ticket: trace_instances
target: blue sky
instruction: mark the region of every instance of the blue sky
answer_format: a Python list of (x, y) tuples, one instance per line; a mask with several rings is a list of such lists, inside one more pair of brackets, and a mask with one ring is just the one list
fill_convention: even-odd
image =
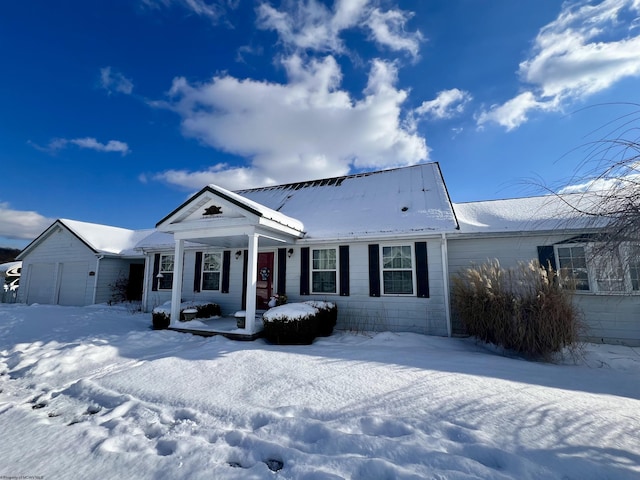
[(58, 217), (132, 228), (149, 228), (204, 185), (212, 182), (232, 190), (439, 161), (452, 199), (457, 202), (522, 196), (536, 193), (535, 182), (557, 187), (568, 184), (588, 152), (583, 146), (608, 134), (608, 122), (636, 110), (640, 99), (640, 2), (636, 0), (573, 1), (539, 0), (362, 0), (283, 2), (249, 0), (125, 0), (62, 1), (31, 0), (0, 5), (0, 53), (4, 64), (0, 82), (0, 246), (22, 248)]

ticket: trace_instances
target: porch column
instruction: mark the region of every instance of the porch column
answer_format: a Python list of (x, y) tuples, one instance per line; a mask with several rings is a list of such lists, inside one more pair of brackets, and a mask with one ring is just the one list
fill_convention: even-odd
[(174, 257), (174, 266), (172, 287), (171, 308), (171, 315), (170, 320), (171, 326), (177, 326), (179, 320), (182, 289), (182, 283), (184, 260), (183, 262), (184, 252), (184, 240), (181, 239), (176, 241)]
[(255, 333), (256, 294), (257, 292), (257, 270), (258, 248), (258, 241), (259, 235), (255, 233), (248, 234), (248, 256), (246, 293), (247, 291), (246, 306), (245, 330), (250, 333)]

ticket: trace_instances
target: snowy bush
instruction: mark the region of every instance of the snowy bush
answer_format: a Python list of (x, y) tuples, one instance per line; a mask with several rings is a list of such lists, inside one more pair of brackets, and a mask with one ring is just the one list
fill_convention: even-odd
[(333, 302), (317, 301), (308, 301), (304, 303), (317, 309), (318, 330), (317, 335), (320, 336), (330, 336), (337, 322), (337, 307)]
[(463, 270), (453, 278), (452, 307), (464, 325), (468, 333), (484, 341), (533, 357), (549, 358), (566, 347), (574, 354), (579, 345), (579, 337), (583, 330), (580, 313), (572, 302), (570, 291), (560, 286), (554, 271), (542, 268), (538, 262), (520, 263), (517, 268), (501, 269), (498, 260)]
[[(197, 303), (192, 302), (180, 304), (180, 321), (185, 321), (184, 310), (195, 308), (197, 312), (196, 314), (196, 318), (207, 318), (219, 316), (221, 315), (221, 310), (218, 304), (212, 303)], [(171, 301), (153, 309), (152, 314), (152, 324), (154, 329), (165, 329), (169, 327), (170, 323)]]
[(265, 338), (272, 343), (281, 344), (311, 344), (318, 333), (318, 316), (319, 310), (314, 306), (303, 303), (292, 303), (272, 308), (263, 314), (264, 334)]
[(153, 311), (152, 314), (152, 325), (154, 330), (165, 329), (169, 327), (170, 323), (170, 314), (163, 312), (157, 312)]

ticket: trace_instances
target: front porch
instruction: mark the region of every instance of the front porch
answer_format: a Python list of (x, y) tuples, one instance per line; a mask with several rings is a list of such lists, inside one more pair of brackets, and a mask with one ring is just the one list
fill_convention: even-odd
[(194, 320), (186, 322), (179, 322), (176, 324), (171, 324), (168, 329), (173, 331), (192, 334), (207, 337), (219, 335), (232, 340), (251, 341), (261, 337), (263, 332), (262, 311), (255, 314), (254, 331), (250, 332), (245, 328), (238, 328), (237, 323), (238, 319), (234, 316), (228, 316)]
[[(277, 251), (278, 270), (280, 283), (284, 286), (286, 261), (284, 245), (291, 245), (304, 236), (303, 224), (297, 220), (250, 201), (234, 193), (210, 184), (156, 225), (159, 231), (172, 234), (175, 244), (172, 268), (170, 329), (203, 335), (223, 335), (228, 338), (251, 339), (260, 337), (263, 329), (261, 310), (270, 299), (258, 294), (258, 273), (262, 282), (268, 282), (267, 292), (274, 286), (274, 253), (270, 254), (268, 266), (259, 267), (259, 257), (264, 249)], [(189, 294), (185, 294), (184, 269), (185, 246), (187, 242), (191, 245), (200, 245), (204, 248), (226, 250), (216, 263), (222, 265), (222, 272), (228, 272), (231, 261), (231, 252), (236, 250), (235, 257), (237, 261), (242, 256), (244, 265), (242, 284), (234, 283), (236, 295), (242, 292), (239, 308), (246, 311), (246, 320), (244, 328), (237, 328), (234, 317), (204, 321), (199, 320), (191, 325), (180, 322), (180, 305), (185, 297), (189, 298)], [(205, 262), (201, 254), (196, 259), (194, 291), (200, 292)], [(221, 295), (231, 293), (229, 275), (219, 275), (218, 282), (210, 290), (219, 290)], [(153, 281), (163, 276), (161, 272), (156, 276), (154, 267)]]

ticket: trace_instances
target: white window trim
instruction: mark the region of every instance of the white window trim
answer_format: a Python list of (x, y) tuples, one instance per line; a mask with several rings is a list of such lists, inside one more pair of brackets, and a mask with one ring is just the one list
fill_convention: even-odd
[[(174, 275), (175, 265), (175, 254), (173, 253), (168, 253), (166, 254), (160, 254), (160, 259), (158, 269), (158, 274), (162, 274), (162, 275), (170, 273), (170, 274)], [(162, 270), (163, 257), (172, 257), (173, 259), (173, 269), (171, 270)], [(171, 282), (171, 286), (168, 288), (163, 288), (160, 286), (160, 282), (158, 282), (158, 290), (161, 291), (171, 291), (173, 282)]]
[[(339, 272), (340, 266), (339, 247), (316, 247), (318, 248), (311, 247), (310, 250), (309, 260), (310, 264), (309, 272), (310, 292), (313, 295), (339, 295), (340, 289), (340, 276)], [(313, 290), (313, 276), (314, 272), (335, 272), (336, 276), (336, 292), (319, 292)], [(336, 257), (336, 269), (313, 269), (313, 252), (319, 250), (334, 250)]]
[[(390, 297), (417, 297), (417, 281), (416, 268), (415, 245), (412, 243), (385, 243), (379, 245), (379, 265), (380, 271), (379, 275), (380, 279), (380, 295)], [(412, 293), (385, 293), (384, 288), (384, 272), (397, 270), (399, 269), (384, 269), (384, 257), (383, 252), (385, 247), (409, 247), (411, 254), (412, 291)]]
[[(597, 265), (591, 260), (592, 244), (588, 243), (572, 243), (570, 244), (558, 244), (554, 245), (554, 253), (557, 269), (560, 270), (560, 264), (558, 252), (558, 248), (579, 247), (584, 248), (586, 260), (587, 273), (589, 285), (589, 290), (576, 290), (572, 292), (581, 295), (600, 295), (617, 296), (640, 295), (640, 290), (632, 290), (631, 269), (629, 263), (623, 261), (623, 269), (625, 290), (616, 291), (604, 290), (599, 290), (597, 279)], [(622, 245), (624, 255), (620, 256), (624, 259), (626, 254), (631, 247), (630, 243), (629, 245)]]
[[(202, 252), (202, 259), (200, 273), (200, 290), (203, 292), (220, 292), (222, 283), (223, 259), (223, 253), (220, 251), (210, 251), (208, 252)], [(219, 278), (218, 285), (218, 289), (205, 289), (204, 273), (219, 273), (220, 277)], [(219, 255), (219, 262), (220, 270), (205, 270), (205, 255)]]

